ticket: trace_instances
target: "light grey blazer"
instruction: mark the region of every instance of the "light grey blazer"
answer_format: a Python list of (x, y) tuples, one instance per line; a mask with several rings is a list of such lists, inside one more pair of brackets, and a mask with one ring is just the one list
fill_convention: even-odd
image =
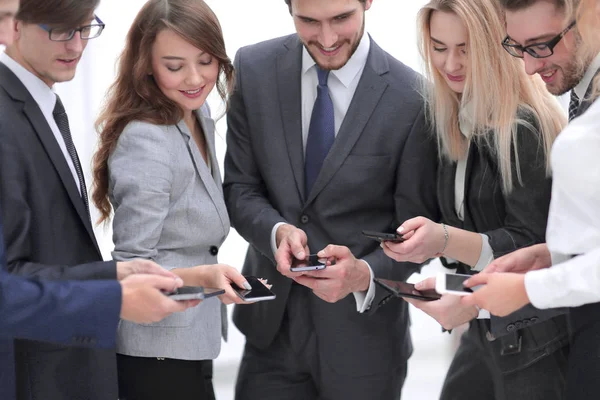
[[(117, 261), (138, 258), (151, 259), (167, 269), (192, 267), (201, 264), (216, 264), (218, 250), (229, 232), (230, 224), (223, 197), (220, 172), (215, 153), (215, 125), (207, 108), (203, 107), (196, 115), (204, 131), (212, 167), (212, 174), (207, 166), (184, 121), (172, 126), (160, 126), (142, 122), (133, 122), (127, 125), (120, 137), (115, 150), (109, 158), (109, 196), (114, 209), (113, 236), (115, 246), (113, 257)], [(220, 353), (221, 334), (226, 335), (226, 320), (225, 309), (216, 297), (202, 302), (199, 306), (171, 316), (156, 324), (136, 324), (121, 320), (118, 331), (117, 352), (124, 355), (192, 360), (213, 359)]]

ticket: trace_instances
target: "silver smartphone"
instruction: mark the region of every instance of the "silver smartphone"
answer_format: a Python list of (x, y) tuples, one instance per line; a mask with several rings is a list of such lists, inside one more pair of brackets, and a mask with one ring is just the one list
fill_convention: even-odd
[(189, 286), (184, 286), (177, 289), (175, 292), (165, 293), (167, 296), (174, 300), (180, 301), (189, 300), (204, 300), (208, 298), (220, 295), (225, 293), (225, 290), (221, 289), (199, 287)]

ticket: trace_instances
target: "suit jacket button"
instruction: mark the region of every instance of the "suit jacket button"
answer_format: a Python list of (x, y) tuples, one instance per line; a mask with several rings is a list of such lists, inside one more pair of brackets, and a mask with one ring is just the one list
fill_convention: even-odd
[(508, 324), (506, 328), (507, 331), (510, 332), (514, 331), (516, 327), (515, 326), (514, 324)]
[(530, 318), (531, 323), (535, 323), (534, 324), (538, 322), (539, 320), (540, 319), (536, 316), (534, 316)]
[(524, 327), (524, 325), (522, 321), (519, 321), (515, 322), (515, 327), (518, 329), (520, 329)]
[(209, 251), (212, 256), (216, 256), (217, 255), (219, 250), (218, 247), (214, 246), (211, 246)]
[(303, 224), (307, 224), (310, 220), (309, 216), (305, 215), (302, 215), (300, 218), (300, 222)]

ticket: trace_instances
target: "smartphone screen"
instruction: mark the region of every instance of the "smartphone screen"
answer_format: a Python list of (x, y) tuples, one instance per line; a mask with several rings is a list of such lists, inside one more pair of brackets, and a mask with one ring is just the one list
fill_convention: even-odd
[(174, 292), (170, 293), (166, 293), (166, 295), (174, 300), (203, 300), (212, 297), (220, 295), (225, 293), (225, 290), (221, 289), (208, 288), (200, 287), (188, 286), (184, 286), (179, 288)]
[(389, 280), (385, 279), (375, 278), (375, 282), (389, 291), (393, 294), (398, 297), (406, 297), (418, 299), (420, 300), (431, 301), (440, 299), (441, 295), (434, 290), (429, 290), (419, 291), (414, 288), (414, 284), (409, 283), (401, 281), (397, 281)]
[[(323, 259), (319, 258), (316, 254), (310, 254), (306, 259), (302, 260), (294, 259), (290, 268), (290, 271), (295, 272), (300, 272), (320, 270), (326, 268), (327, 264), (327, 259)], [(335, 260), (331, 260), (328, 265), (335, 265)]]
[(474, 292), (469, 288), (467, 288), (463, 285), (464, 281), (470, 278), (470, 276), (461, 275), (453, 274), (446, 274), (446, 290), (451, 291), (471, 293)]
[(243, 300), (248, 301), (271, 300), (276, 298), (275, 294), (269, 289), (257, 278), (253, 276), (246, 276), (246, 279), (253, 289), (250, 290), (233, 287), (236, 292)]

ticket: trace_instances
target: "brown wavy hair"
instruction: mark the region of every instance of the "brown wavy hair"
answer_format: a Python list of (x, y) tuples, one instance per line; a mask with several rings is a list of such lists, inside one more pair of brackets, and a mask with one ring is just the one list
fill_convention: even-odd
[(207, 4), (201, 0), (150, 0), (145, 4), (136, 17), (127, 35), (125, 47), (118, 60), (117, 78), (108, 91), (104, 106), (96, 123), (96, 128), (99, 133), (99, 147), (93, 158), (93, 176), (94, 180), (92, 198), (101, 215), (98, 224), (108, 219), (112, 210), (108, 195), (108, 159), (115, 148), (119, 138), (125, 127), (132, 121), (141, 121), (159, 125), (175, 125), (183, 118), (183, 112), (177, 104), (165, 96), (149, 73), (152, 69), (151, 62), (152, 47), (159, 32), (166, 29), (171, 30), (196, 47), (210, 54), (219, 61), (220, 77), (216, 85), (218, 93), (225, 102), (232, 90), (234, 82), (234, 71), (232, 63), (226, 52), (222, 29), (216, 16)]

